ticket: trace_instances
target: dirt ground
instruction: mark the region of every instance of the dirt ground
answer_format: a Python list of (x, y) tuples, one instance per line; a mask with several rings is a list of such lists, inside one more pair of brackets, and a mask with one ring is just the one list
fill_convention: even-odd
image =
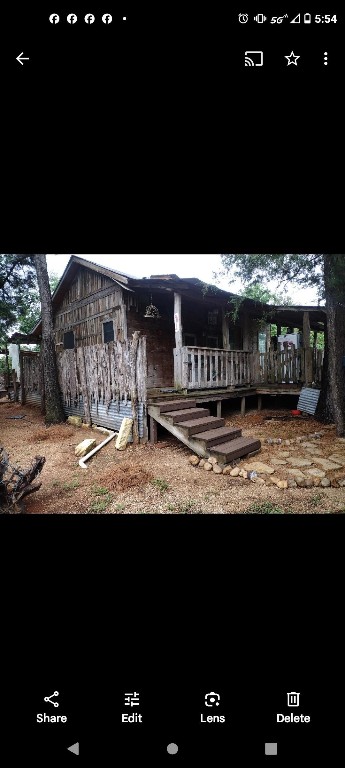
[[(38, 408), (11, 403), (4, 398), (0, 403), (0, 443), (7, 451), (12, 464), (27, 469), (35, 456), (44, 456), (46, 461), (40, 478), (42, 485), (39, 491), (27, 497), (24, 514), (183, 514), (300, 513), (304, 514), (341, 513), (345, 512), (345, 487), (333, 488), (278, 488), (274, 486), (259, 486), (243, 478), (215, 474), (190, 465), (191, 451), (166, 432), (159, 433), (159, 442), (155, 445), (127, 446), (125, 451), (115, 451), (115, 441), (111, 441), (89, 461), (87, 469), (81, 469), (74, 452), (76, 445), (88, 437), (96, 438), (98, 445), (106, 436), (89, 428), (79, 428), (66, 424), (47, 427)], [(262, 451), (254, 459), (264, 462), (279, 454), (280, 445), (267, 445), (266, 438), (295, 439), (319, 430), (321, 425), (311, 417), (305, 420), (265, 420), (266, 416), (280, 416), (291, 413), (288, 409), (251, 411), (242, 417), (238, 412), (223, 410), (227, 426), (239, 426), (244, 436), (258, 437), (262, 442)], [(324, 433), (318, 444), (331, 454), (335, 449), (335, 428), (323, 426)], [(8, 418), (26, 414), (21, 420)], [(246, 458), (239, 465), (246, 463)]]

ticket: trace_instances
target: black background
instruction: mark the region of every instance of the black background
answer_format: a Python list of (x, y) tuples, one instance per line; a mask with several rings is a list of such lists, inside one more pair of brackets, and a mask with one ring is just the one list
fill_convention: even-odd
[[(264, 764), (264, 741), (279, 741), (278, 764), (304, 764), (319, 755), (336, 765), (340, 742), (344, 674), (341, 629), (344, 515), (286, 516), (56, 516), (0, 518), (1, 554), (2, 756), (4, 764), (24, 757), (43, 765), (66, 764), (69, 760), (101, 765), (182, 762), (186, 765)], [(279, 31), (279, 44), (270, 27), (239, 29), (236, 10), (225, 19), (221, 10), (191, 13), (182, 6), (158, 10), (143, 6), (131, 26), (52, 27), (46, 18), (58, 5), (42, 16), (16, 8), (3, 24), (2, 64), (5, 75), (2, 102), (3, 155), (1, 244), (3, 252), (94, 253), (144, 253), (301, 252), (337, 252), (343, 250), (342, 211), (343, 146), (340, 93), (343, 68), (306, 64), (303, 69), (278, 65), (281, 38), (284, 55), (302, 43), (303, 29)], [(311, 725), (275, 725), (276, 712), (286, 712), (286, 691), (301, 691), (301, 711), (312, 715)], [(227, 724), (215, 726), (199, 724), (203, 698), (209, 689), (221, 692)], [(120, 726), (123, 692), (135, 690), (142, 692), (143, 725)], [(68, 725), (36, 726), (35, 715), (44, 708), (43, 697), (60, 690), (62, 706), (49, 712), (69, 715)], [(250, 70), (238, 64), (245, 50), (264, 46), (270, 66)], [(308, 27), (303, 50), (323, 51), (322, 30)], [(339, 52), (340, 24), (327, 31), (327, 48)], [(166, 745), (173, 740), (181, 746), (178, 756), (167, 756)], [(65, 747), (80, 740), (80, 758), (69, 753)], [(22, 51), (32, 58), (22, 66), (14, 58)], [(337, 12), (320, 6), (315, 12)], [(113, 34), (109, 49), (103, 40)]]

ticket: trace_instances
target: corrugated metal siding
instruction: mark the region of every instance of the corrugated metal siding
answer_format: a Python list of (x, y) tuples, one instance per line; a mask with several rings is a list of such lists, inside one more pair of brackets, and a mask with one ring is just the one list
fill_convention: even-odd
[(41, 405), (41, 394), (38, 392), (29, 392), (25, 393), (25, 403), (28, 403), (39, 406)]
[(321, 390), (316, 389), (312, 388), (305, 388), (301, 390), (301, 391), (297, 406), (298, 409), (314, 416), (316, 409), (320, 393)]
[[(29, 404), (40, 406), (41, 404), (41, 394), (38, 392), (28, 392), (26, 393), (25, 394), (25, 403), (31, 403)], [(14, 402), (14, 392), (10, 390), (10, 400)], [(20, 403), (20, 388), (18, 391), (18, 400)]]
[[(124, 417), (132, 418), (131, 401), (122, 401), (118, 403), (112, 401), (108, 409), (101, 403), (91, 405), (91, 417), (92, 423), (118, 432)], [(84, 417), (83, 397), (80, 397), (79, 402), (75, 403), (71, 406), (63, 405), (66, 416), (74, 415)], [(140, 439), (144, 436), (144, 420), (146, 416), (145, 408), (143, 403), (138, 403), (138, 426)], [(41, 406), (41, 394), (36, 392), (30, 392), (25, 394), (25, 403)], [(12, 391), (10, 395), (12, 402), (14, 399), (14, 393)], [(132, 437), (131, 435), (128, 442), (132, 442)]]
[[(105, 405), (98, 403), (98, 407), (94, 401), (91, 405), (91, 417), (92, 423), (115, 431), (119, 431), (122, 421), (124, 417), (132, 418), (131, 401), (121, 401), (118, 403), (112, 401), (108, 409)], [(67, 416), (71, 415), (84, 416), (83, 398), (80, 396), (79, 403), (68, 406), (64, 405), (64, 410)], [(138, 420), (139, 436), (141, 439), (144, 435), (144, 424), (145, 412), (143, 403), (138, 403)], [(128, 440), (132, 442), (132, 435)]]

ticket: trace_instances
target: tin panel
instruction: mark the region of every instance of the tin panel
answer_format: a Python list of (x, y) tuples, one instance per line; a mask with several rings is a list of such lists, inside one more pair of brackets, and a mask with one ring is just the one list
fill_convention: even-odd
[[(119, 403), (112, 401), (108, 409), (104, 404), (100, 403), (96, 404), (93, 400), (90, 411), (92, 423), (115, 431), (119, 431), (122, 421), (124, 417), (132, 418), (131, 401), (120, 401)], [(83, 398), (79, 397), (79, 402), (69, 406), (64, 405), (64, 410), (67, 416), (72, 415), (84, 417)], [(144, 434), (144, 403), (138, 403), (138, 419), (139, 437), (142, 438)], [(132, 435), (128, 440), (132, 442)]]
[(39, 406), (41, 405), (41, 394), (38, 392), (34, 392), (33, 391), (25, 393), (25, 403), (28, 403)]
[(301, 390), (301, 391), (297, 406), (298, 409), (307, 413), (314, 416), (316, 409), (320, 393), (321, 390), (312, 388), (305, 388)]

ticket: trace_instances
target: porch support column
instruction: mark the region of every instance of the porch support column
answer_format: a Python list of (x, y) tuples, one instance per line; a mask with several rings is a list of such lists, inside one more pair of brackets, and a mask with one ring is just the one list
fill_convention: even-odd
[(229, 340), (229, 320), (227, 316), (226, 315), (226, 310), (224, 306), (222, 309), (222, 324), (223, 348), (224, 350), (228, 350), (230, 349)]
[(152, 444), (156, 444), (158, 440), (157, 433), (157, 422), (151, 415), (150, 417), (150, 443)]
[(19, 352), (20, 374), (20, 396), (19, 394), (21, 406), (22, 405), (23, 405), (25, 401), (24, 392), (24, 374), (23, 357), (23, 353), (19, 346)]
[(261, 411), (262, 409), (262, 396), (260, 395), (258, 395), (257, 408), (258, 411)]
[(310, 321), (308, 312), (303, 312), (303, 343), (305, 358), (305, 384), (310, 385), (313, 380), (313, 358), (312, 351), (310, 343)]
[(220, 399), (218, 402), (217, 400), (217, 418), (221, 418), (222, 402)]
[[(222, 345), (224, 350), (228, 351), (230, 350), (229, 335), (229, 319), (226, 315), (226, 308), (222, 306)], [(230, 366), (229, 355), (226, 355), (225, 370), (225, 377), (226, 387), (231, 387), (231, 371)], [(218, 417), (218, 410), (217, 415)]]
[(241, 399), (241, 416), (245, 416), (245, 412), (246, 400), (245, 396), (242, 396)]
[(174, 387), (180, 390), (183, 386), (182, 355), (182, 348), (183, 344), (182, 337), (182, 323), (181, 300), (181, 295), (177, 293), (174, 293), (174, 314), (175, 336), (174, 363)]

